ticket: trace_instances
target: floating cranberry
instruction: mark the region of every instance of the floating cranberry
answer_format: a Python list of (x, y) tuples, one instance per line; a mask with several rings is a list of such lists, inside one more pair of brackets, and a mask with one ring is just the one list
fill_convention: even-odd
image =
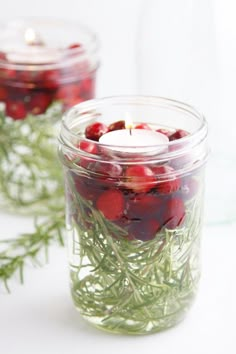
[(156, 132), (158, 132), (168, 137), (168, 138), (174, 133), (171, 131), (166, 129), (160, 128), (162, 129), (157, 129)]
[(126, 169), (125, 176), (126, 180), (125, 185), (126, 187), (133, 190), (133, 191), (141, 193), (142, 192), (148, 192), (153, 186), (156, 181), (156, 179), (152, 170), (148, 167), (141, 165), (134, 165), (136, 166), (131, 166)]
[(174, 133), (169, 136), (169, 140), (172, 141), (180, 139), (190, 134), (187, 131), (179, 129), (180, 130), (178, 130)]
[(91, 140), (98, 141), (100, 137), (104, 134), (108, 132), (108, 128), (105, 124), (98, 122), (96, 122), (86, 127), (85, 134), (86, 138)]
[(111, 131), (119, 130), (124, 129), (125, 129), (125, 121), (123, 120), (119, 120), (121, 121), (117, 121), (113, 123), (112, 123), (108, 126), (108, 130)]
[(96, 205), (98, 210), (103, 213), (103, 214), (107, 219), (111, 220), (115, 220), (119, 219), (122, 215), (124, 211), (125, 202), (124, 197), (121, 191), (119, 190), (107, 190), (101, 194), (97, 200)]
[(165, 207), (165, 211), (163, 217), (163, 226), (164, 226), (169, 229), (174, 229), (182, 224), (185, 216), (185, 208), (183, 200), (180, 198), (176, 197), (170, 199), (166, 201)]
[(52, 102), (52, 99), (50, 95), (46, 93), (40, 92), (36, 92), (31, 98), (29, 103), (28, 104), (28, 108), (29, 112), (35, 115), (41, 114), (44, 113)]
[(189, 200), (193, 198), (197, 193), (198, 192), (199, 184), (197, 180), (195, 178), (191, 177), (185, 177), (183, 180), (182, 185), (180, 190), (181, 192), (181, 194), (184, 199), (185, 200)]
[(27, 113), (24, 103), (21, 101), (8, 101), (6, 104), (6, 111), (7, 115), (16, 120), (20, 119), (24, 119)]
[(153, 172), (156, 174), (157, 182), (156, 188), (158, 192), (163, 194), (167, 194), (175, 192), (180, 189), (181, 184), (181, 180), (177, 177), (176, 177), (174, 168), (170, 166), (164, 165), (160, 165), (152, 168)]
[(129, 234), (134, 238), (143, 241), (148, 241), (154, 239), (157, 233), (160, 229), (160, 223), (155, 219), (150, 219), (148, 220), (144, 220), (136, 222), (131, 223), (128, 229), (129, 230)]
[(136, 125), (135, 124), (135, 129), (142, 129), (151, 130), (150, 126), (146, 123), (140, 123)]
[(157, 197), (153, 195), (145, 194), (139, 194), (132, 198), (128, 198), (127, 205), (127, 216), (130, 218), (142, 218), (148, 216), (158, 215), (161, 211), (162, 203), (163, 203), (162, 199)]
[(71, 44), (68, 48), (69, 49), (76, 49), (81, 48), (81, 44), (77, 43), (73, 43), (75, 44)]

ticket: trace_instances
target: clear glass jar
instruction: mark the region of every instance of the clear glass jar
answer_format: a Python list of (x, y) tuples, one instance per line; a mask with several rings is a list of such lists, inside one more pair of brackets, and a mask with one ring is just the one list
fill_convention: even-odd
[[(184, 318), (195, 297), (200, 277), (200, 266), (199, 262), (204, 182), (204, 165), (208, 155), (207, 138), (207, 127), (204, 117), (191, 107), (182, 103), (162, 98), (139, 96), (122, 96), (88, 101), (75, 106), (64, 116), (59, 141), (59, 156), (64, 167), (66, 190), (66, 222), (68, 233), (68, 240), (72, 298), (76, 307), (84, 318), (100, 328), (117, 333), (142, 334), (159, 331), (174, 325)], [(111, 131), (125, 128), (121, 120), (128, 116), (138, 126), (147, 130), (147, 123), (153, 134), (156, 129), (170, 137), (179, 129), (186, 130), (185, 137), (158, 145), (135, 147), (125, 146), (124, 141), (120, 140), (120, 146), (106, 144), (88, 139), (88, 126), (97, 122), (103, 123)]]
[(20, 19), (0, 25), (0, 92), (1, 112), (0, 123), (1, 127), (0, 138), (1, 143), (0, 154), (1, 159), (0, 172), (0, 203), (3, 208), (12, 210), (16, 212), (37, 213), (47, 212), (49, 203), (56, 208), (55, 198), (51, 197), (62, 195), (62, 178), (58, 164), (56, 150), (56, 143), (57, 123), (61, 118), (64, 110), (80, 102), (94, 97), (96, 71), (98, 66), (97, 47), (97, 40), (94, 34), (84, 27), (78, 24), (54, 19)]

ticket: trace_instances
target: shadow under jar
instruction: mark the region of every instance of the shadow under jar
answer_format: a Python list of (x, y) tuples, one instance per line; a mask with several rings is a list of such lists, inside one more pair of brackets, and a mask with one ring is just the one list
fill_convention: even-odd
[[(115, 333), (144, 334), (158, 331), (171, 327), (183, 319), (195, 298), (200, 276), (200, 237), (202, 225), (204, 174), (204, 166), (208, 155), (207, 138), (207, 127), (204, 117), (188, 105), (168, 99), (142, 96), (126, 96), (92, 100), (75, 106), (64, 116), (59, 141), (59, 156), (64, 167), (66, 191), (66, 222), (68, 233), (68, 240), (72, 298), (76, 307), (84, 318), (101, 328)], [(136, 145), (129, 143), (137, 133), (139, 137)], [(149, 144), (145, 143), (145, 135), (150, 136)], [(113, 145), (107, 143), (112, 135)], [(152, 142), (153, 135), (157, 143)], [(117, 145), (116, 136), (120, 137)]]
[(76, 104), (94, 97), (95, 77), (98, 65), (97, 50), (97, 41), (95, 35), (86, 28), (77, 24), (60, 20), (35, 18), (37, 19), (20, 19), (0, 25), (0, 99), (1, 105), (0, 128), (0, 156), (1, 160), (0, 169), (0, 205), (5, 209), (29, 213), (47, 212), (49, 204), (56, 206), (56, 200), (58, 196), (63, 194), (62, 187), (62, 178), (58, 164), (56, 150), (56, 144), (57, 124), (61, 118), (64, 110), (69, 108)]

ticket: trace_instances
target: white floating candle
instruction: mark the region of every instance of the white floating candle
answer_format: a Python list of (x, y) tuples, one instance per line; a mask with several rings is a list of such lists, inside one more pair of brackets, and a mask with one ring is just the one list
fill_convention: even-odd
[(7, 55), (6, 56), (8, 61), (17, 64), (45, 64), (54, 63), (60, 60), (61, 55), (58, 49), (54, 48), (47, 47), (41, 39), (38, 33), (37, 33), (31, 28), (27, 28), (24, 35), (25, 45), (20, 48), (15, 49), (11, 48), (6, 48)]
[(165, 135), (158, 132), (152, 130), (140, 129), (120, 129), (122, 130), (117, 130), (109, 132), (101, 136), (99, 142), (104, 145), (108, 145), (112, 150), (121, 151), (119, 152), (138, 153), (163, 152), (166, 148), (166, 144), (168, 144), (169, 140)]

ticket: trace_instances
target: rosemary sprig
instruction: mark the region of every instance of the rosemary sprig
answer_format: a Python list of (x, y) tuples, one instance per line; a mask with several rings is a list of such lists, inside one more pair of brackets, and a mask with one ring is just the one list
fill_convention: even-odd
[(52, 200), (53, 195), (63, 196), (62, 179), (62, 174), (57, 157), (56, 148), (56, 124), (61, 117), (62, 113), (62, 109), (60, 103), (55, 103), (49, 108), (45, 114), (38, 116), (29, 115), (23, 120), (15, 121), (5, 115), (4, 108), (0, 112), (0, 206), (6, 210), (16, 211), (21, 213), (25, 212), (36, 215), (48, 212), (48, 207), (52, 208), (56, 208), (57, 203)]
[(18, 273), (21, 283), (23, 283), (24, 277), (24, 269), (27, 264), (31, 263), (34, 265), (41, 265), (40, 258), (44, 250), (45, 260), (48, 261), (48, 249), (53, 243), (57, 243), (63, 246), (64, 244), (63, 238), (64, 226), (64, 211), (59, 212), (52, 212), (46, 217), (40, 220), (35, 218), (34, 231), (30, 233), (23, 233), (14, 239), (0, 240), (1, 251), (0, 254), (0, 289), (1, 287), (1, 282), (9, 293), (10, 291), (9, 284), (9, 280)]
[(62, 234), (64, 230), (64, 193), (61, 169), (57, 158), (56, 147), (56, 135), (57, 123), (61, 117), (62, 113), (62, 109), (61, 104), (55, 103), (49, 108), (45, 114), (38, 116), (29, 115), (23, 120), (15, 121), (10, 118), (5, 116), (4, 107), (1, 105), (0, 114), (0, 205), (4, 210), (17, 211), (17, 213), (24, 213), (40, 216), (39, 218), (35, 218), (35, 224), (34, 231), (30, 233), (23, 233), (19, 235), (14, 239), (4, 240), (0, 240), (0, 288), (3, 283), (9, 292), (9, 280), (18, 273), (22, 283), (23, 281), (24, 269), (27, 263), (39, 264), (42, 251), (44, 250), (47, 261), (48, 248), (52, 243), (56, 242), (63, 245), (63, 239)]
[(70, 243), (71, 247), (70, 257), (71, 261), (71, 291), (74, 302), (82, 315), (97, 325), (111, 331), (129, 333), (141, 333), (154, 332), (174, 325), (182, 319), (194, 299), (199, 279), (199, 254), (200, 232), (201, 227), (200, 200), (201, 195), (189, 202), (186, 206), (187, 213), (184, 225), (174, 230), (162, 229), (153, 240), (145, 242), (127, 239), (126, 231), (104, 218), (102, 214), (93, 207), (91, 203), (77, 194), (72, 179), (69, 183), (74, 203), (77, 207), (78, 213), (71, 217)]

